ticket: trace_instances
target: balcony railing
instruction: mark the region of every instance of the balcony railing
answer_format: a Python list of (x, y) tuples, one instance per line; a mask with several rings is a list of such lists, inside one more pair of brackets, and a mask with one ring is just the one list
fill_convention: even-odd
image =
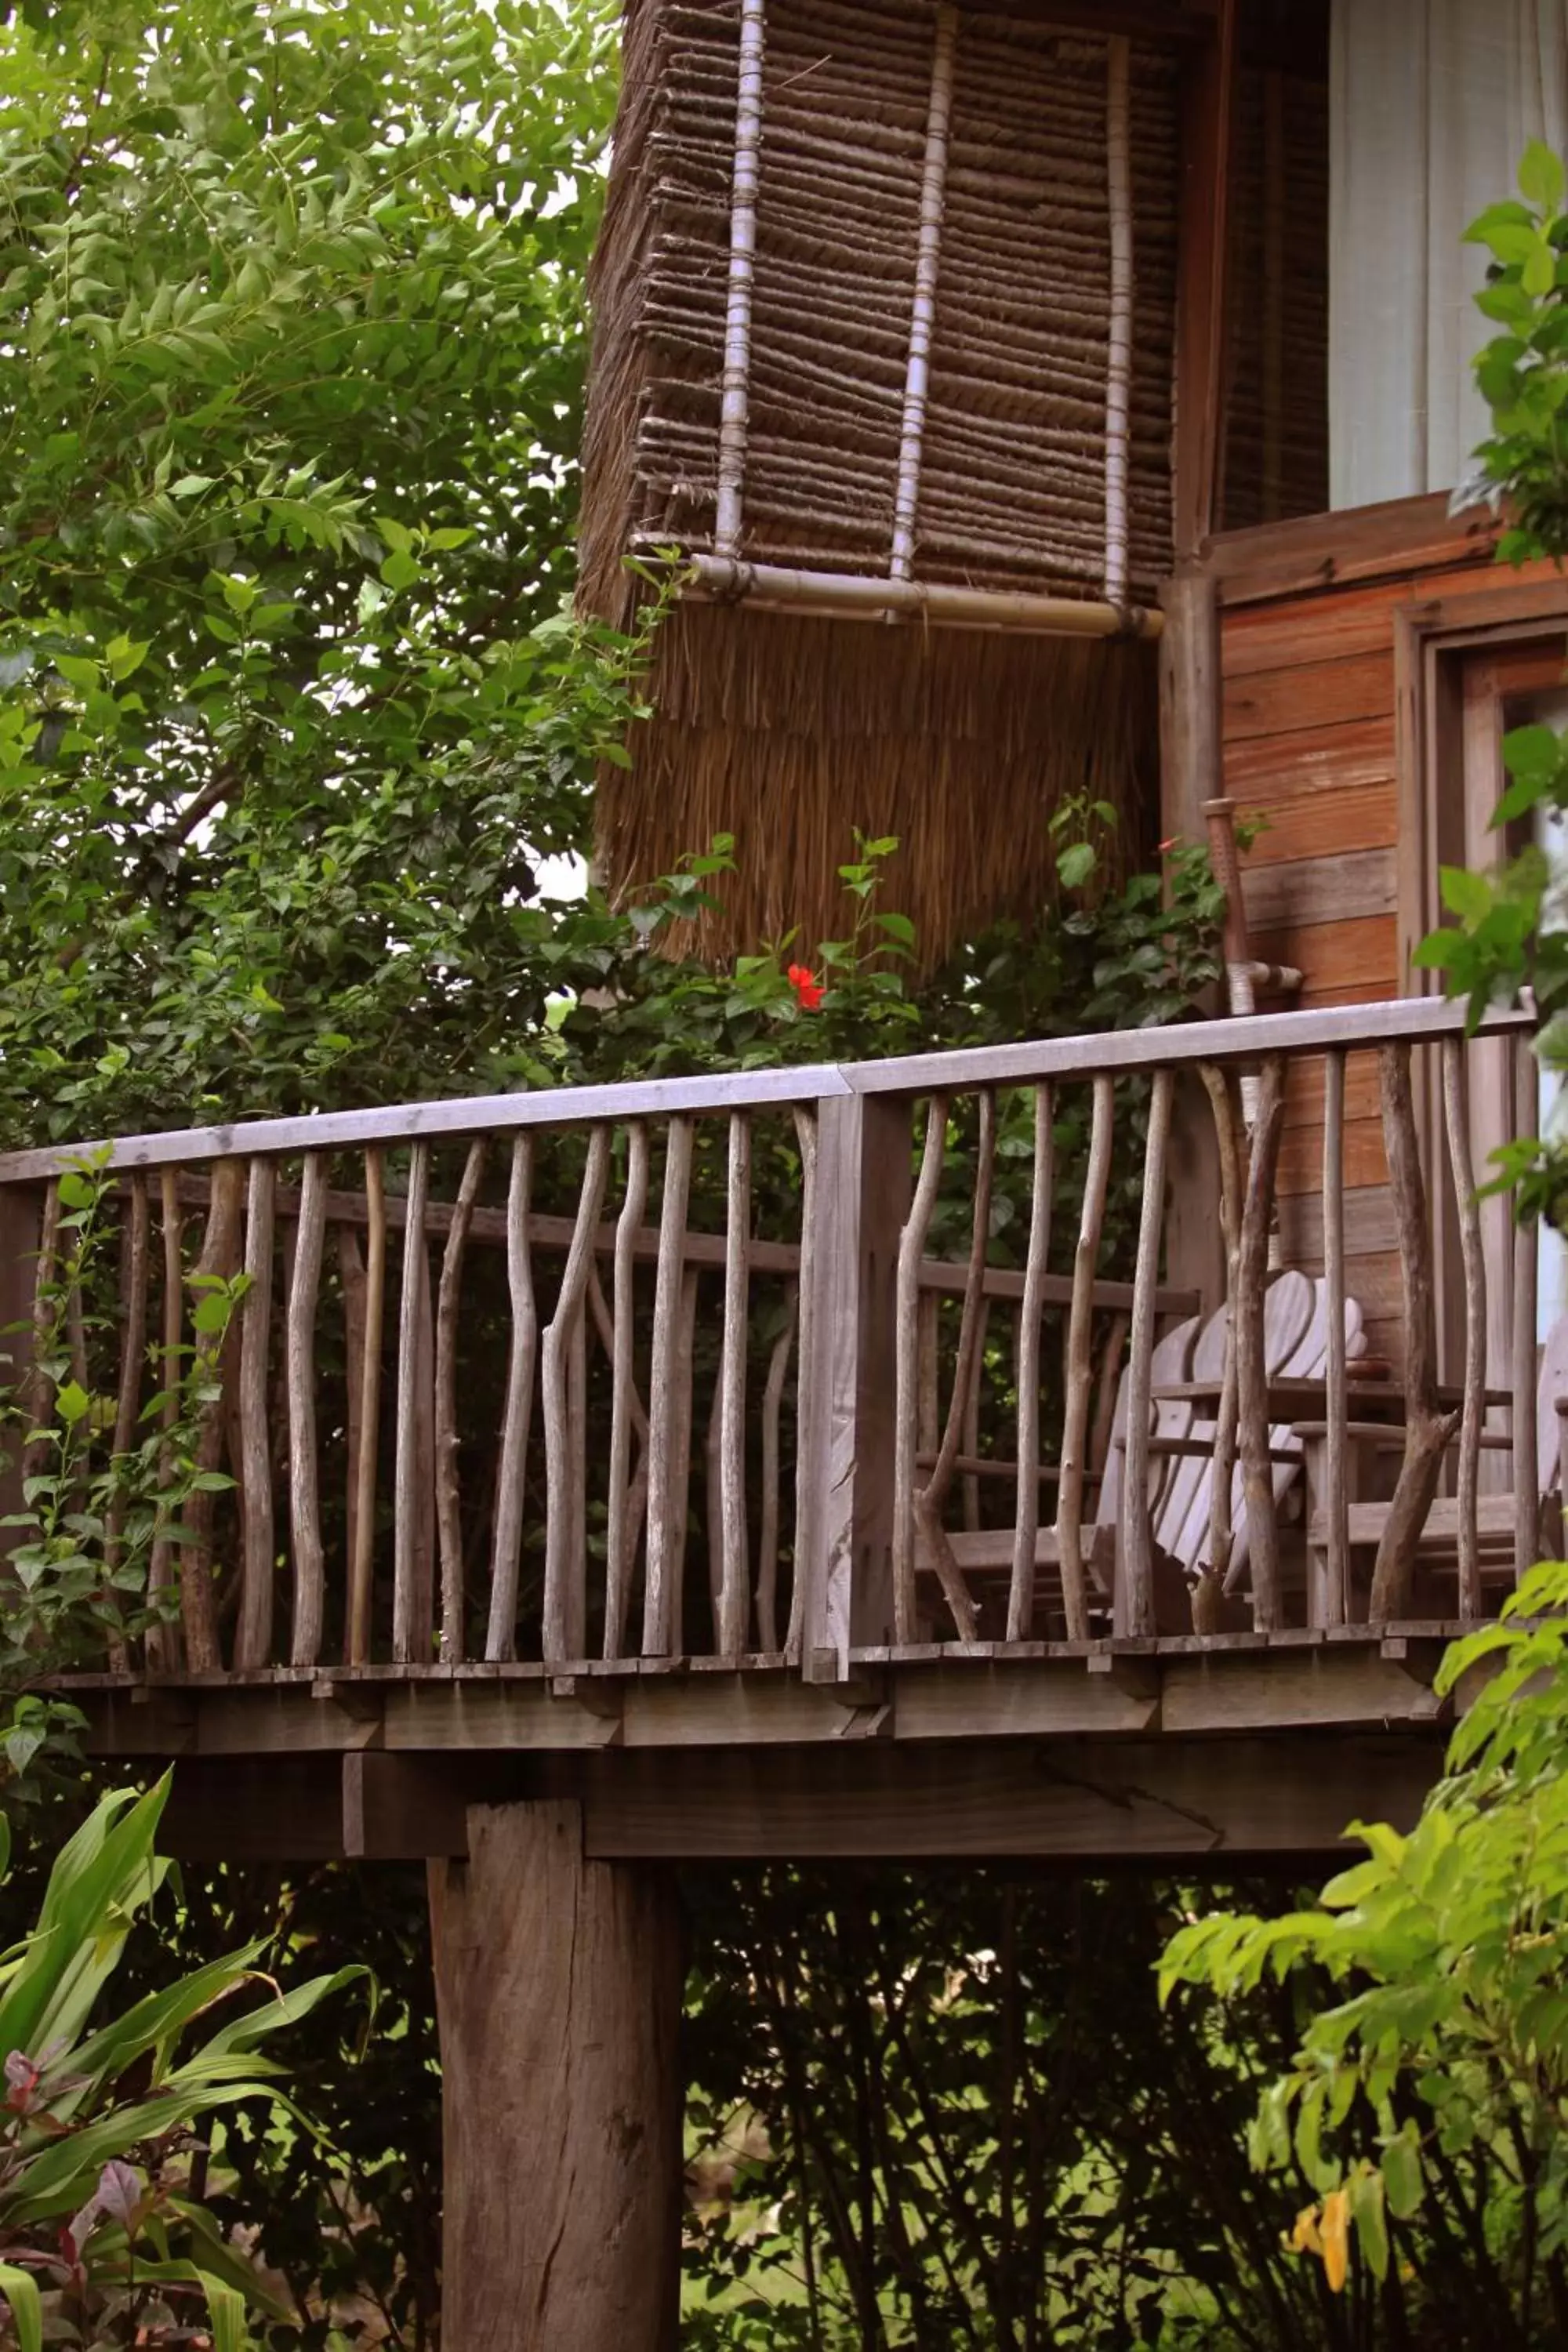
[[(352, 1669), (415, 1675), (529, 1662), (556, 1675), (714, 1660), (842, 1680), (867, 1656), (1047, 1643), (1477, 1616), (1539, 1542), (1534, 1256), (1525, 1235), (1502, 1270), (1482, 1244), (1466, 1106), (1468, 1057), (1515, 1054), (1529, 1017), (1498, 1014), (1467, 1041), (1460, 1009), (1420, 1001), (905, 1058), (381, 1108), (14, 1153), (0, 1160), (0, 1234), (28, 1265), (42, 1360), (19, 1369), (37, 1470), (64, 1381), (106, 1402), (74, 1436), (69, 1475), (84, 1495), (111, 1460), (143, 1470), (107, 1478), (106, 1591), (137, 1552), (163, 1616), (134, 1641), (105, 1633), (112, 1670), (198, 1678)], [(1394, 1343), (1370, 1362), (1344, 1247), (1345, 1071), (1374, 1061), (1401, 1273)], [(1217, 1127), (1226, 1295), (1208, 1303), (1162, 1280), (1163, 1212), (1171, 1184), (1177, 1082), (1202, 1078)], [(1321, 1267), (1281, 1273), (1274, 1191), (1287, 1093), (1321, 1081)], [(84, 1258), (73, 1205), (91, 1192), (119, 1246)], [(1486, 1359), (1506, 1280), (1515, 1344), (1504, 1381)], [(1457, 1242), (1463, 1305), (1444, 1289), (1440, 1208)]]

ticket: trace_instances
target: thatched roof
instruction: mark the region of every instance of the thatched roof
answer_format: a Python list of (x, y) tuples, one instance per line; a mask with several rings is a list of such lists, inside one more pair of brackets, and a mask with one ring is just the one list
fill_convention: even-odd
[[(605, 779), (600, 839), (611, 882), (645, 878), (718, 829), (735, 830), (748, 874), (735, 909), (738, 938), (837, 919), (831, 895), (853, 823), (906, 843), (900, 898), (933, 953), (967, 921), (1048, 903), (1052, 867), (1046, 822), (1061, 793), (1089, 787), (1141, 826), (1153, 773), (1152, 648), (1017, 639), (882, 623), (691, 609), (664, 629), (636, 770)], [(912, 563), (914, 579), (1094, 598), (1107, 593), (1107, 386), (1112, 358), (1107, 43), (993, 0), (963, 0), (957, 27)], [(922, 193), (929, 201), (936, 0), (766, 0), (741, 551), (749, 562), (887, 574), (906, 407)], [(584, 458), (582, 595), (611, 617), (628, 609), (628, 549), (712, 546), (731, 245), (741, 0), (628, 0), (615, 165), (593, 285), (595, 343)], [(1141, 41), (1124, 52), (1133, 282), (1127, 394), (1127, 593), (1146, 601), (1170, 565), (1172, 383), (1179, 171), (1175, 51)]]

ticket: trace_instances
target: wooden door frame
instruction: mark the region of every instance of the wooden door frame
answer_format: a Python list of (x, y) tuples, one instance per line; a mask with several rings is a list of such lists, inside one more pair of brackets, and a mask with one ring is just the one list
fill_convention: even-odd
[[(1467, 777), (1478, 713), (1466, 708), (1466, 671), (1479, 658), (1537, 642), (1568, 641), (1568, 579), (1556, 578), (1418, 600), (1394, 608), (1395, 763), (1398, 842), (1396, 915), (1401, 993), (1440, 993), (1441, 976), (1411, 964), (1413, 950), (1444, 919), (1438, 887), (1438, 866), (1466, 863)], [(1433, 1216), (1438, 1268), (1439, 1347), (1449, 1376), (1458, 1343), (1451, 1306), (1463, 1293), (1458, 1221), (1448, 1187), (1434, 1180)], [(1435, 1173), (1447, 1166), (1441, 1108), (1425, 1070), (1417, 1072), (1417, 1106), (1426, 1168)], [(1500, 730), (1500, 688), (1480, 722)], [(1511, 1267), (1504, 1265), (1503, 1279), (1511, 1285)]]

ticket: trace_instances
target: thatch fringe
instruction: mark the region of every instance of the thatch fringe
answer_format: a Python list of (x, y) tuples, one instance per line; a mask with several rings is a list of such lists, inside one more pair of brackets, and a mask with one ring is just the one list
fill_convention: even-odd
[(922, 965), (936, 961), (960, 936), (1001, 915), (1037, 921), (1057, 899), (1050, 814), (1074, 793), (1107, 801), (1123, 815), (1111, 862), (1123, 866), (1147, 854), (1139, 813), (1153, 804), (1157, 753), (1155, 655), (1150, 645), (1044, 639), (682, 604), (659, 629), (651, 689), (658, 717), (638, 737), (632, 772), (608, 771), (599, 792), (600, 860), (609, 887), (623, 896), (724, 832), (735, 835), (738, 872), (720, 884), (724, 913), (705, 925), (698, 947), (718, 955), (795, 935), (805, 954), (849, 927), (837, 868), (853, 855), (853, 827), (900, 841), (883, 901), (915, 922)]

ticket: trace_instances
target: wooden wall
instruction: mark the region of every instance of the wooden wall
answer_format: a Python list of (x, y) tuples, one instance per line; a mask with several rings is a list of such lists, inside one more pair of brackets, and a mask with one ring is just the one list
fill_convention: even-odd
[[(1447, 593), (1515, 590), (1531, 577), (1495, 563), (1492, 529), (1484, 515), (1451, 520), (1441, 496), (1218, 535), (1205, 552), (1220, 599), (1223, 791), (1267, 822), (1244, 862), (1244, 887), (1256, 949), (1263, 959), (1303, 970), (1303, 1004), (1349, 1003), (1422, 992), (1401, 927), (1401, 860), (1422, 853), (1402, 836), (1395, 614)], [(1347, 1073), (1347, 1232), (1351, 1287), (1366, 1310), (1375, 1349), (1396, 1353), (1398, 1280), (1373, 1057), (1354, 1057)], [(1302, 1068), (1291, 1091), (1280, 1175), (1283, 1239), (1289, 1261), (1316, 1270), (1321, 1242), (1321, 1068)]]

